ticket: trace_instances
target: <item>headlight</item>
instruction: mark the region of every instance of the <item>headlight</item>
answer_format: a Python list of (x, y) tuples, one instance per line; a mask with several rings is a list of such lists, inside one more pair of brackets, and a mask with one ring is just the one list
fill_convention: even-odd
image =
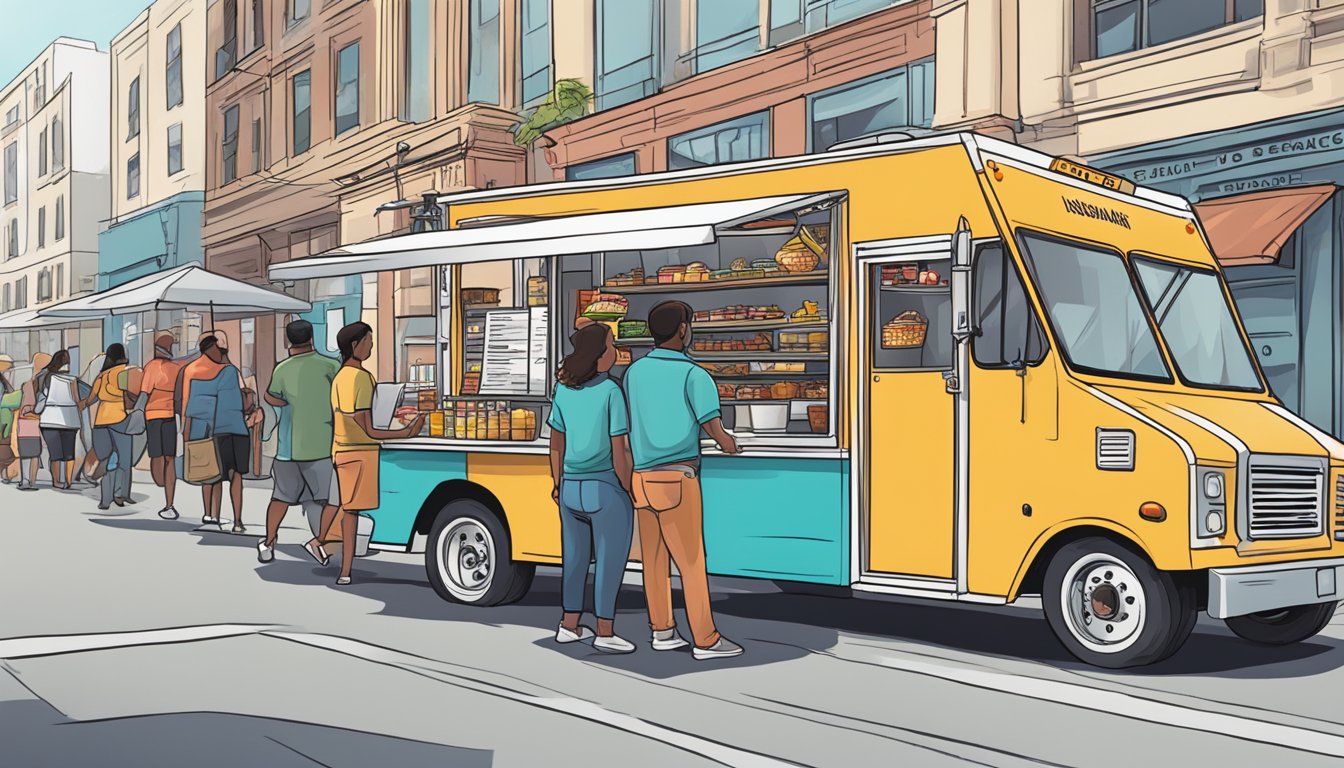
[(1216, 472), (1209, 472), (1204, 475), (1204, 493), (1207, 499), (1221, 499), (1224, 492), (1224, 479), (1222, 473)]
[(1210, 511), (1205, 518), (1205, 528), (1203, 533), (1209, 536), (1219, 536), (1223, 534), (1225, 530), (1225, 520), (1221, 511)]

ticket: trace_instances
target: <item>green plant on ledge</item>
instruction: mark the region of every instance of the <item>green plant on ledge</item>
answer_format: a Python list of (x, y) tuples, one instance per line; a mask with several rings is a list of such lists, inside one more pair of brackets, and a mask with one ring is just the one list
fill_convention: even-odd
[(588, 114), (593, 95), (590, 88), (577, 79), (562, 79), (557, 81), (545, 101), (537, 106), (526, 119), (514, 128), (515, 143), (522, 147), (528, 147), (546, 131), (564, 124)]

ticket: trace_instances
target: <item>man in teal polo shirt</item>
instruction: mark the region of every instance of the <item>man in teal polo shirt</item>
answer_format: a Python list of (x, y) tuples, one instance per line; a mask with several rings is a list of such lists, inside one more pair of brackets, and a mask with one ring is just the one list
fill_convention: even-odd
[(717, 388), (711, 376), (684, 352), (690, 345), (693, 310), (685, 302), (669, 301), (657, 305), (649, 314), (648, 326), (657, 348), (630, 366), (625, 381), (631, 421), (630, 439), (635, 469), (632, 490), (637, 511), (645, 593), (653, 636), (652, 649), (661, 651), (681, 648), (687, 644), (676, 631), (671, 598), (670, 563), (675, 562), (681, 577), (687, 615), (694, 640), (693, 656), (701, 660), (741, 655), (743, 648), (718, 634), (711, 612), (703, 534), (703, 509), (699, 477), (701, 429), (710, 436), (725, 454), (738, 454), (736, 441), (722, 426)]

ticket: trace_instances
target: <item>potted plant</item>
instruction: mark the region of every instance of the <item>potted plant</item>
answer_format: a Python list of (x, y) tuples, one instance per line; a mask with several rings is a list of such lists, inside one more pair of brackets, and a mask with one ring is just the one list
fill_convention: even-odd
[(528, 147), (546, 131), (588, 114), (593, 97), (591, 89), (577, 79), (562, 79), (557, 81), (543, 103), (534, 108), (525, 120), (514, 127), (514, 141), (518, 146)]

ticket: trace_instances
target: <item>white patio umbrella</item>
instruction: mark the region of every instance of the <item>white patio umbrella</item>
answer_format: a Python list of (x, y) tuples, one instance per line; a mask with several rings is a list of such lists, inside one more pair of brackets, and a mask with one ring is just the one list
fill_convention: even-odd
[(74, 325), (79, 324), (80, 320), (60, 317), (41, 316), (38, 309), (22, 309), (0, 315), (0, 330), (33, 330)]
[(39, 310), (38, 315), (48, 318), (92, 318), (166, 310), (210, 310), (212, 323), (216, 312), (227, 315), (244, 315), (271, 312), (301, 313), (312, 309), (310, 304), (288, 295), (208, 271), (197, 265), (193, 264), (145, 276), (101, 292), (68, 301), (54, 307)]

